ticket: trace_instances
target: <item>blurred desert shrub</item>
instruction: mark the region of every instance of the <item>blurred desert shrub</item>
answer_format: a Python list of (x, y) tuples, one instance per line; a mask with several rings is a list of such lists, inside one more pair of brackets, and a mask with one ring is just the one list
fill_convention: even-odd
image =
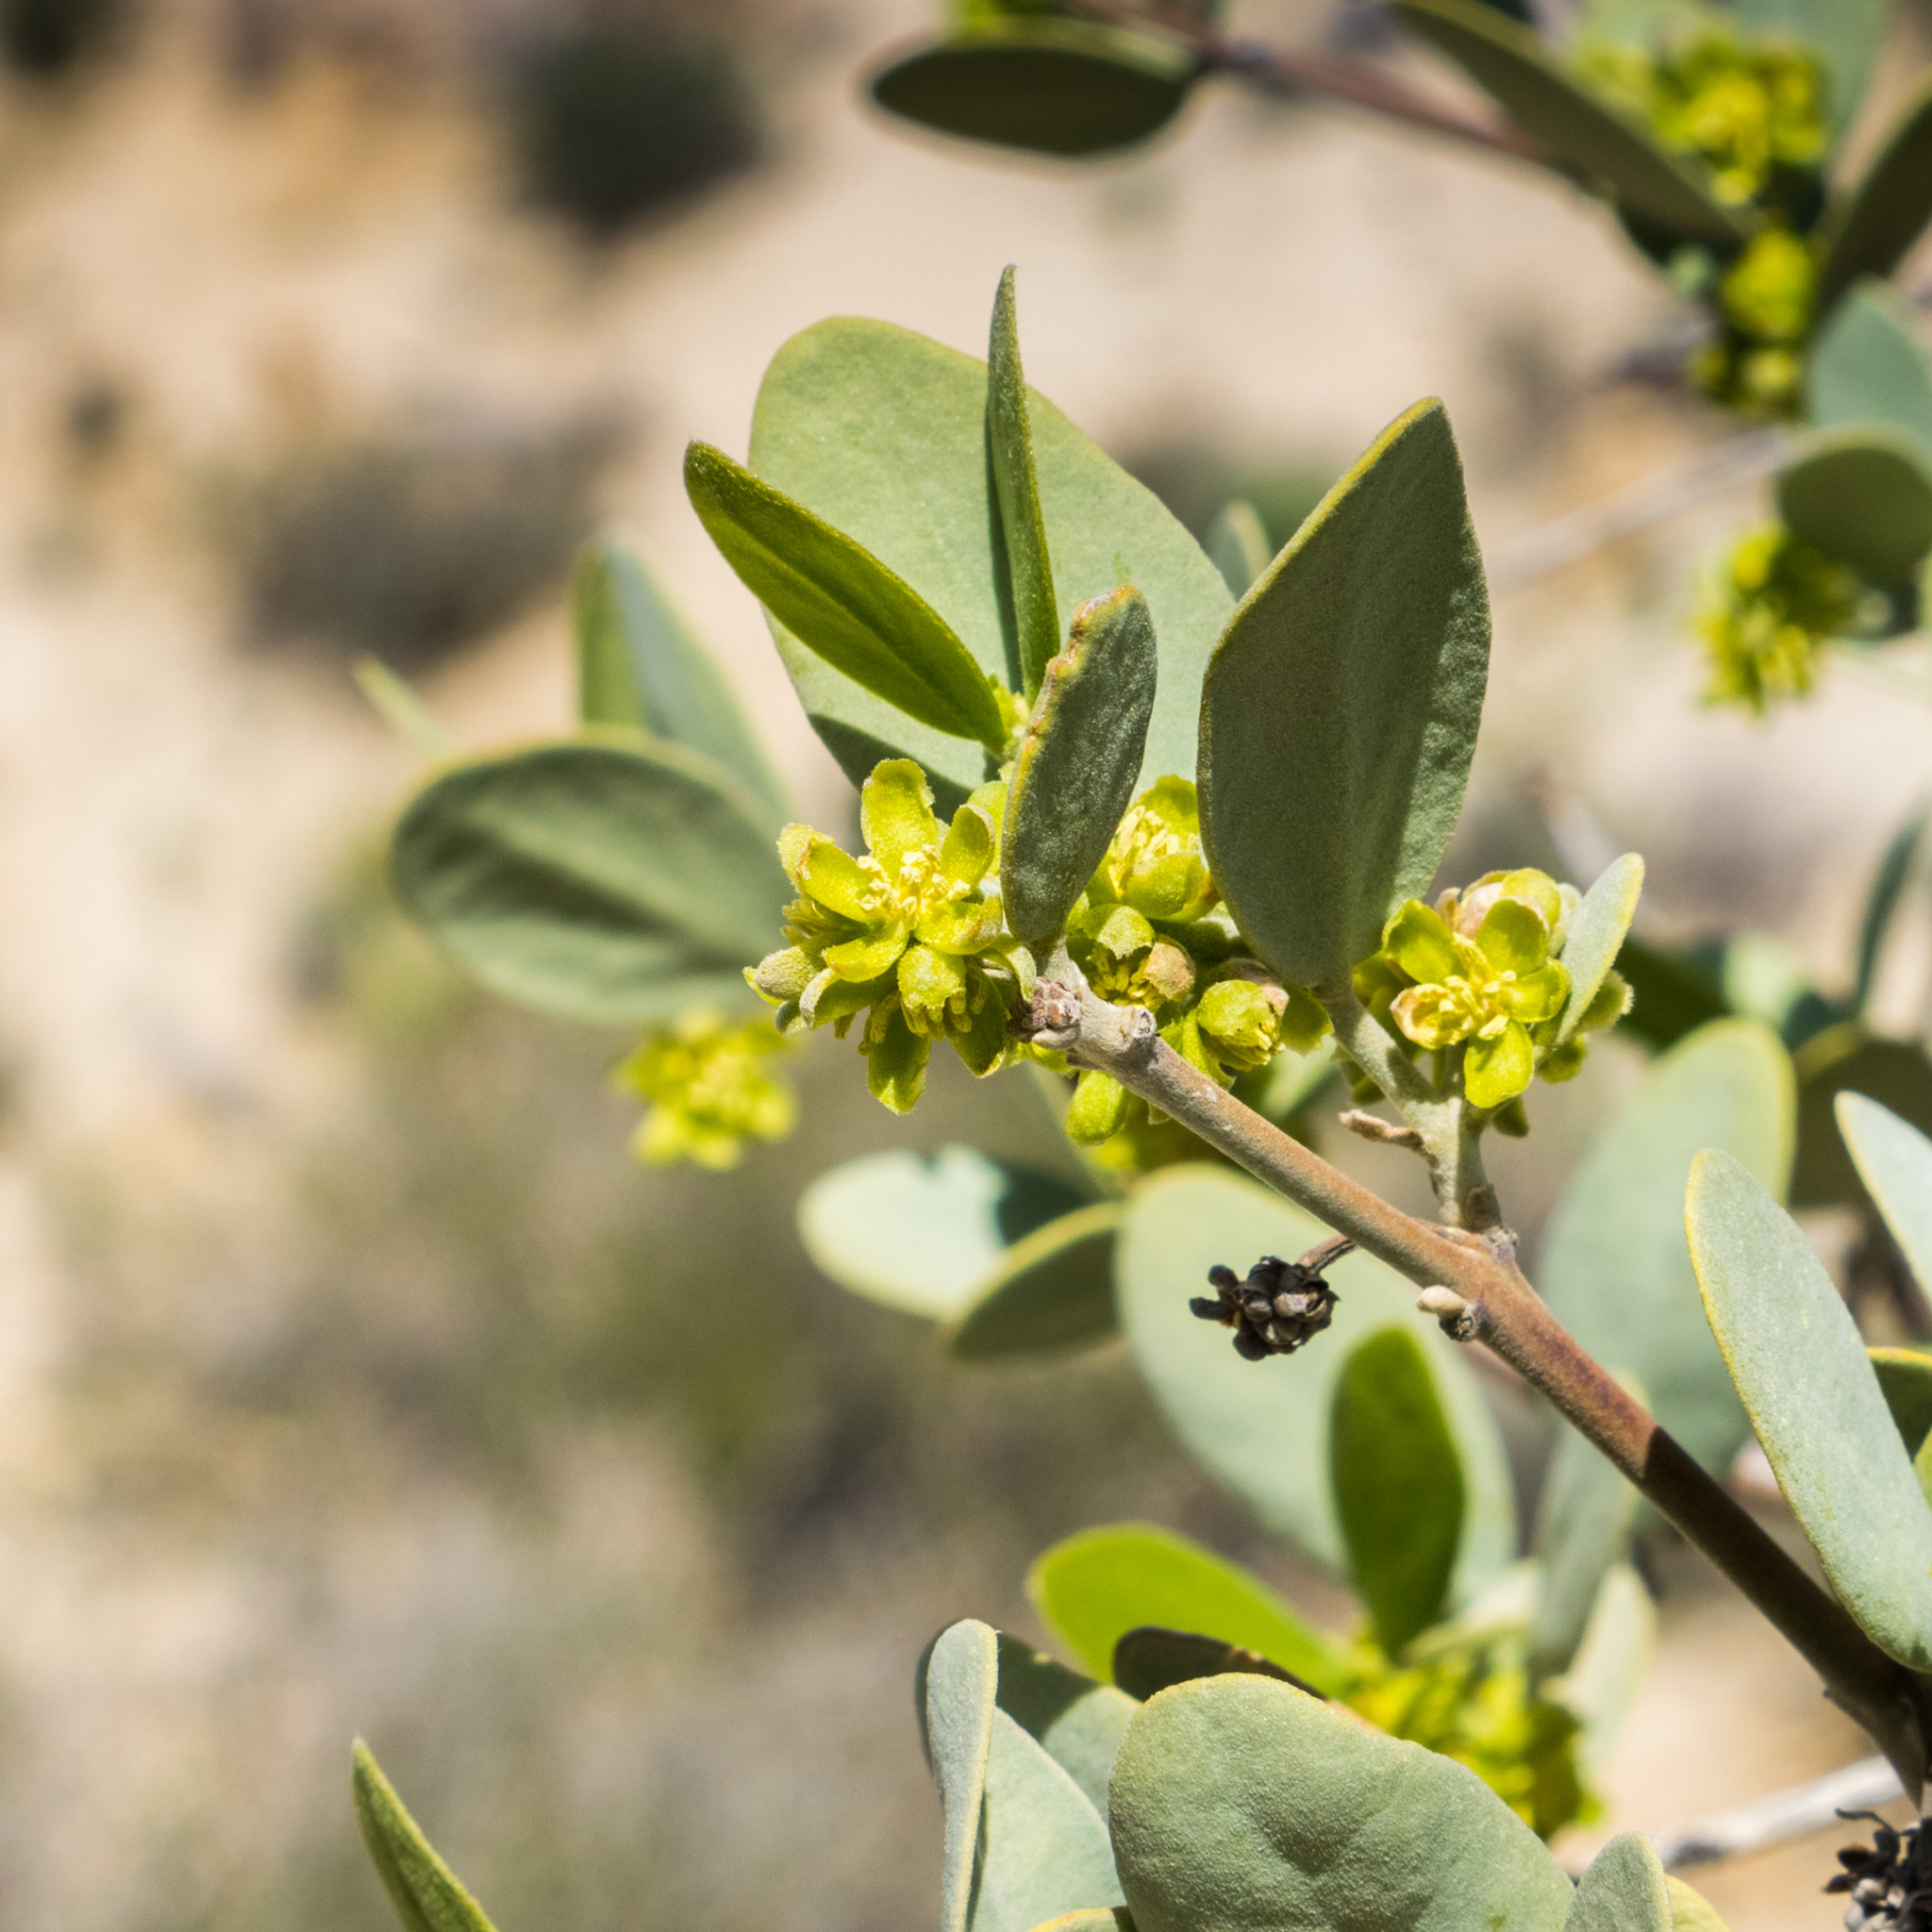
[(32, 78), (47, 78), (64, 75), (111, 46), (119, 31), (127, 24), (131, 9), (127, 0), (0, 0), (0, 54), (14, 72)]
[(230, 481), (220, 492), (220, 526), (241, 577), (247, 630), (258, 642), (316, 641), (352, 653), (374, 652), (400, 669), (420, 669), (489, 632), (562, 582), (575, 545), (596, 519), (595, 486), (621, 438), (607, 425), (580, 424), (547, 432), (472, 430), (343, 441), (299, 449), (250, 479)]

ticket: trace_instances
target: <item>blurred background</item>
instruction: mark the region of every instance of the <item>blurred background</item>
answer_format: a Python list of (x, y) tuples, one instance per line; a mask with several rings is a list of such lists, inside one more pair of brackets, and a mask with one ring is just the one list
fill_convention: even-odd
[[(856, 1302), (815, 1276), (791, 1228), (802, 1183), (864, 1147), (965, 1141), (1024, 1153), (1024, 1097), (944, 1078), (910, 1123), (884, 1114), (829, 1038), (804, 1056), (805, 1125), (729, 1176), (641, 1173), (606, 1072), (626, 1044), (517, 1014), (470, 991), (391, 909), (381, 841), (415, 766), (349, 681), (362, 650), (414, 676), (467, 743), (564, 729), (572, 705), (563, 587), (573, 547), (606, 517), (629, 525), (729, 670), (819, 824), (850, 809), (783, 681), (758, 616), (684, 505), (677, 459), (691, 435), (741, 453), (762, 368), (790, 333), (830, 312), (870, 313), (978, 349), (1000, 267), (1017, 261), (1029, 377), (1197, 525), (1241, 488), (1283, 535), (1384, 422), (1424, 393), (1447, 398), (1490, 546), (1729, 433), (1696, 406), (1616, 376), (1672, 313), (1605, 216), (1540, 175), (1323, 105), (1273, 106), (1214, 83), (1155, 152), (1108, 166), (1029, 165), (906, 134), (863, 102), (866, 66), (932, 18), (908, 0), (0, 0), (0, 1920), (75, 1932), (373, 1931), (391, 1923), (347, 1805), (347, 1742), (361, 1732), (502, 1927), (898, 1932), (932, 1911), (939, 1817), (920, 1763), (909, 1674), (927, 1636), (964, 1613), (1038, 1634), (1021, 1582), (1038, 1548), (1091, 1522), (1150, 1517), (1205, 1539), (1333, 1611), (1174, 1450), (1122, 1354), (999, 1371), (950, 1364), (924, 1325)], [(1786, 937), (1834, 989), (1849, 977), (1855, 904), (1932, 763), (1932, 710), (1844, 675), (1766, 725), (1697, 707), (1703, 670), (1682, 628), (1695, 562), (1757, 511), (1747, 487), (1501, 602), (1492, 701), (1454, 875), (1547, 857), (1531, 790), (1546, 773), (1647, 860), (1659, 930), (1681, 936), (1746, 919)], [(1803, 1666), (1690, 1558), (1662, 1551), (1664, 1651), (1612, 1775), (1609, 1828), (1662, 1828), (1862, 1755)], [(1613, 1042), (1499, 1157), (1509, 1214), (1531, 1240), (1569, 1163), (1636, 1063)], [(1836, 1924), (1818, 1842), (1713, 1874), (1707, 1889), (1737, 1928)], [(1932, 934), (1909, 933), (1882, 996), (1917, 1024)], [(1932, 8), (1906, 8), (1880, 95), (1932, 55)], [(1311, 38), (1324, 8), (1243, 0), (1239, 27)], [(1400, 1193), (1415, 1163), (1351, 1142), (1349, 1164)]]

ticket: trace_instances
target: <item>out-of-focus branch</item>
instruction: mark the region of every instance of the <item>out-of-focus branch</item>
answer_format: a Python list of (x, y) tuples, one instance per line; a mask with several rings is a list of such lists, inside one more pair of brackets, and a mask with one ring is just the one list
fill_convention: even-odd
[(1657, 1836), (1655, 1841), (1665, 1870), (1680, 1871), (1764, 1849), (1831, 1826), (1840, 1811), (1868, 1808), (1905, 1795), (1897, 1773), (1883, 1756), (1874, 1756), (1811, 1781)]
[(1125, 28), (1153, 26), (1189, 43), (1205, 70), (1241, 77), (1265, 92), (1287, 95), (1316, 92), (1341, 99), (1389, 118), (1490, 151), (1525, 159), (1541, 159), (1541, 150), (1515, 128), (1473, 117), (1439, 101), (1381, 68), (1316, 50), (1228, 38), (1196, 15), (1173, 6), (1137, 4), (1137, 0), (1057, 0), (1062, 13)]

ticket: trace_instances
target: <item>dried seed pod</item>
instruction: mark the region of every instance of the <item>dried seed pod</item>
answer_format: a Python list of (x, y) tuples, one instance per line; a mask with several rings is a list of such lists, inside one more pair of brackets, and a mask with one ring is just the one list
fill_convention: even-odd
[(1260, 1359), (1271, 1354), (1291, 1354), (1329, 1325), (1338, 1296), (1322, 1277), (1324, 1268), (1353, 1249), (1353, 1241), (1331, 1240), (1292, 1263), (1271, 1256), (1257, 1260), (1244, 1280), (1220, 1264), (1209, 1270), (1208, 1279), (1216, 1296), (1191, 1298), (1190, 1307), (1195, 1315), (1233, 1329), (1235, 1349), (1246, 1359)]

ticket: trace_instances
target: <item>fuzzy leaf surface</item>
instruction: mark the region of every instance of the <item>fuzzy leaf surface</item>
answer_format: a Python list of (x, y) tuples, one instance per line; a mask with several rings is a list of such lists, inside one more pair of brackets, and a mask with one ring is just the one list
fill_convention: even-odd
[(941, 1889), (941, 1932), (964, 1932), (972, 1921), (980, 1827), (996, 1710), (998, 1659), (996, 1632), (977, 1620), (963, 1620), (939, 1634), (924, 1660), (918, 1685), (923, 1738), (942, 1807), (944, 1840)]
[(1594, 882), (1570, 917), (1561, 958), (1570, 979), (1570, 993), (1558, 1029), (1559, 1042), (1572, 1038), (1594, 996), (1615, 965), (1622, 951), (1641, 893), (1645, 867), (1640, 855), (1626, 854), (1614, 860)]
[[(763, 477), (855, 539), (916, 590), (964, 642), (980, 669), (1019, 691), (1023, 678), (986, 450), (987, 366), (976, 358), (883, 322), (841, 317), (809, 328), (782, 346), (761, 384), (751, 440), (751, 466)], [(1034, 390), (1027, 391), (1028, 419), (1058, 608), (1069, 611), (1129, 580), (1145, 595), (1161, 648), (1160, 697), (1141, 769), (1141, 786), (1166, 774), (1192, 775), (1202, 672), (1234, 602), (1214, 565), (1168, 510)], [(777, 630), (778, 649), (814, 726), (856, 784), (881, 757), (917, 758), (948, 812), (985, 777), (978, 749), (918, 725)]]
[(1746, 1439), (1749, 1426), (1704, 1317), (1684, 1233), (1682, 1202), (1693, 1158), (1705, 1147), (1727, 1148), (1771, 1189), (1782, 1193), (1790, 1171), (1794, 1105), (1790, 1060), (1774, 1034), (1758, 1022), (1726, 1019), (1703, 1026), (1651, 1063), (1635, 1093), (1597, 1133), (1570, 1176), (1550, 1222), (1535, 1277), (1552, 1310), (1586, 1350), (1607, 1368), (1634, 1375), (1657, 1417), (1707, 1469), (1722, 1470)]
[(1043, 1922), (1073, 1911), (1124, 1904), (1103, 1817), (1068, 1772), (1003, 1709), (995, 1709), (987, 1764), (981, 1844), (967, 1924), (970, 1932), (1031, 1932)]
[(1083, 605), (1075, 614), (1065, 650), (1047, 662), (1042, 685), (1015, 761), (1004, 820), (1000, 872), (1003, 903), (1009, 929), (1037, 952), (1063, 930), (1066, 917), (1105, 857), (1114, 832), (1134, 796), (1154, 708), (1158, 668), (1155, 634), (1145, 599), (1130, 585)]
[(490, 1921), (416, 1824), (367, 1747), (358, 1740), (353, 1750), (352, 1785), (358, 1820), (367, 1849), (406, 1932), (494, 1932)]
[(1464, 497), (1460, 462), (1442, 406), (1431, 400), (1399, 417), (1329, 493), (1242, 601), (1213, 655), (1202, 698), (1199, 760), (1203, 837), (1214, 875), (1249, 941), (1284, 979), (1307, 987), (1333, 980), (1377, 948), (1388, 913), (1428, 887), (1459, 812), (1481, 717), (1491, 641), (1488, 594)]
[(1024, 376), (1018, 336), (1013, 267), (1008, 266), (1001, 278), (991, 328), (987, 408), (988, 442), (1013, 610), (1022, 677), (1019, 687), (1030, 703), (1038, 696), (1049, 661), (1060, 648), (1061, 633), (1033, 454)]
[(1329, 1234), (1313, 1217), (1251, 1181), (1201, 1166), (1158, 1173), (1137, 1190), (1124, 1225), (1116, 1279), (1122, 1318), (1135, 1358), (1165, 1416), (1190, 1452), (1272, 1530), (1287, 1537), (1339, 1575), (1346, 1560), (1329, 1477), (1329, 1408), (1341, 1365), (1356, 1341), (1391, 1324), (1407, 1326), (1422, 1343), (1439, 1380), (1469, 1491), (1452, 1592), (1456, 1605), (1473, 1601), (1508, 1567), (1517, 1547), (1514, 1494), (1495, 1424), (1468, 1366), (1435, 1321), (1416, 1310), (1414, 1287), (1372, 1257), (1357, 1252), (1327, 1273), (1339, 1297), (1329, 1330), (1297, 1354), (1248, 1362), (1236, 1354), (1226, 1330), (1191, 1314), (1190, 1294), (1205, 1292), (1208, 1269), (1224, 1262), (1242, 1273), (1264, 1254), (1293, 1259)]
[(1112, 1765), (1135, 1708), (1135, 1701), (1112, 1686), (1076, 1673), (1004, 1632), (998, 1638), (998, 1706), (1066, 1772), (1102, 1818), (1106, 1815), (1108, 1784)]
[(1263, 1927), (1328, 1932), (1558, 1932), (1571, 1907), (1571, 1881), (1531, 1831), (1467, 1769), (1415, 1744), (1384, 1736), (1293, 1688), (1257, 1675), (1226, 1675), (1176, 1686), (1141, 1707), (1115, 1764), (1111, 1824), (1122, 1882), (1140, 1932), (1262, 1932)]
[(963, 1359), (990, 1360), (1058, 1351), (1100, 1341), (1117, 1331), (1113, 1284), (1113, 1258), (1124, 1208), (1118, 1202), (1086, 1206), (1039, 1227), (1008, 1248), (979, 1285), (951, 1338), (951, 1353)]
[(395, 829), (391, 871), (402, 906), (477, 980), (502, 996), (571, 1020), (602, 1024), (646, 1024), (703, 1004), (732, 1010), (753, 1004), (741, 969), (779, 943), (778, 913), (791, 892), (766, 828), (767, 808), (718, 765), (680, 747), (610, 736), (544, 745), (451, 766), (415, 795)]
[(1932, 1517), (1851, 1315), (1804, 1234), (1751, 1174), (1727, 1153), (1701, 1154), (1692, 1169), (1686, 1211), (1690, 1245), (1711, 1326), (1782, 1491), (1840, 1599), (1875, 1643), (1914, 1671), (1932, 1671)]
[(1565, 1932), (1674, 1932), (1674, 1917), (1665, 1875), (1654, 1843), (1633, 1831), (1614, 1838), (1599, 1851), (1579, 1879)]
[(1127, 1631), (1151, 1625), (1210, 1637), (1252, 1650), (1324, 1690), (1341, 1687), (1348, 1669), (1332, 1645), (1286, 1602), (1251, 1574), (1174, 1532), (1148, 1524), (1125, 1524), (1083, 1531), (1044, 1551), (1028, 1571), (1027, 1591), (1040, 1614), (1096, 1677), (1111, 1677), (1116, 1645)]
[(1872, 1098), (1857, 1092), (1841, 1092), (1836, 1100), (1835, 1110), (1840, 1132), (1865, 1185), (1921, 1287), (1932, 1282), (1932, 1140)]

